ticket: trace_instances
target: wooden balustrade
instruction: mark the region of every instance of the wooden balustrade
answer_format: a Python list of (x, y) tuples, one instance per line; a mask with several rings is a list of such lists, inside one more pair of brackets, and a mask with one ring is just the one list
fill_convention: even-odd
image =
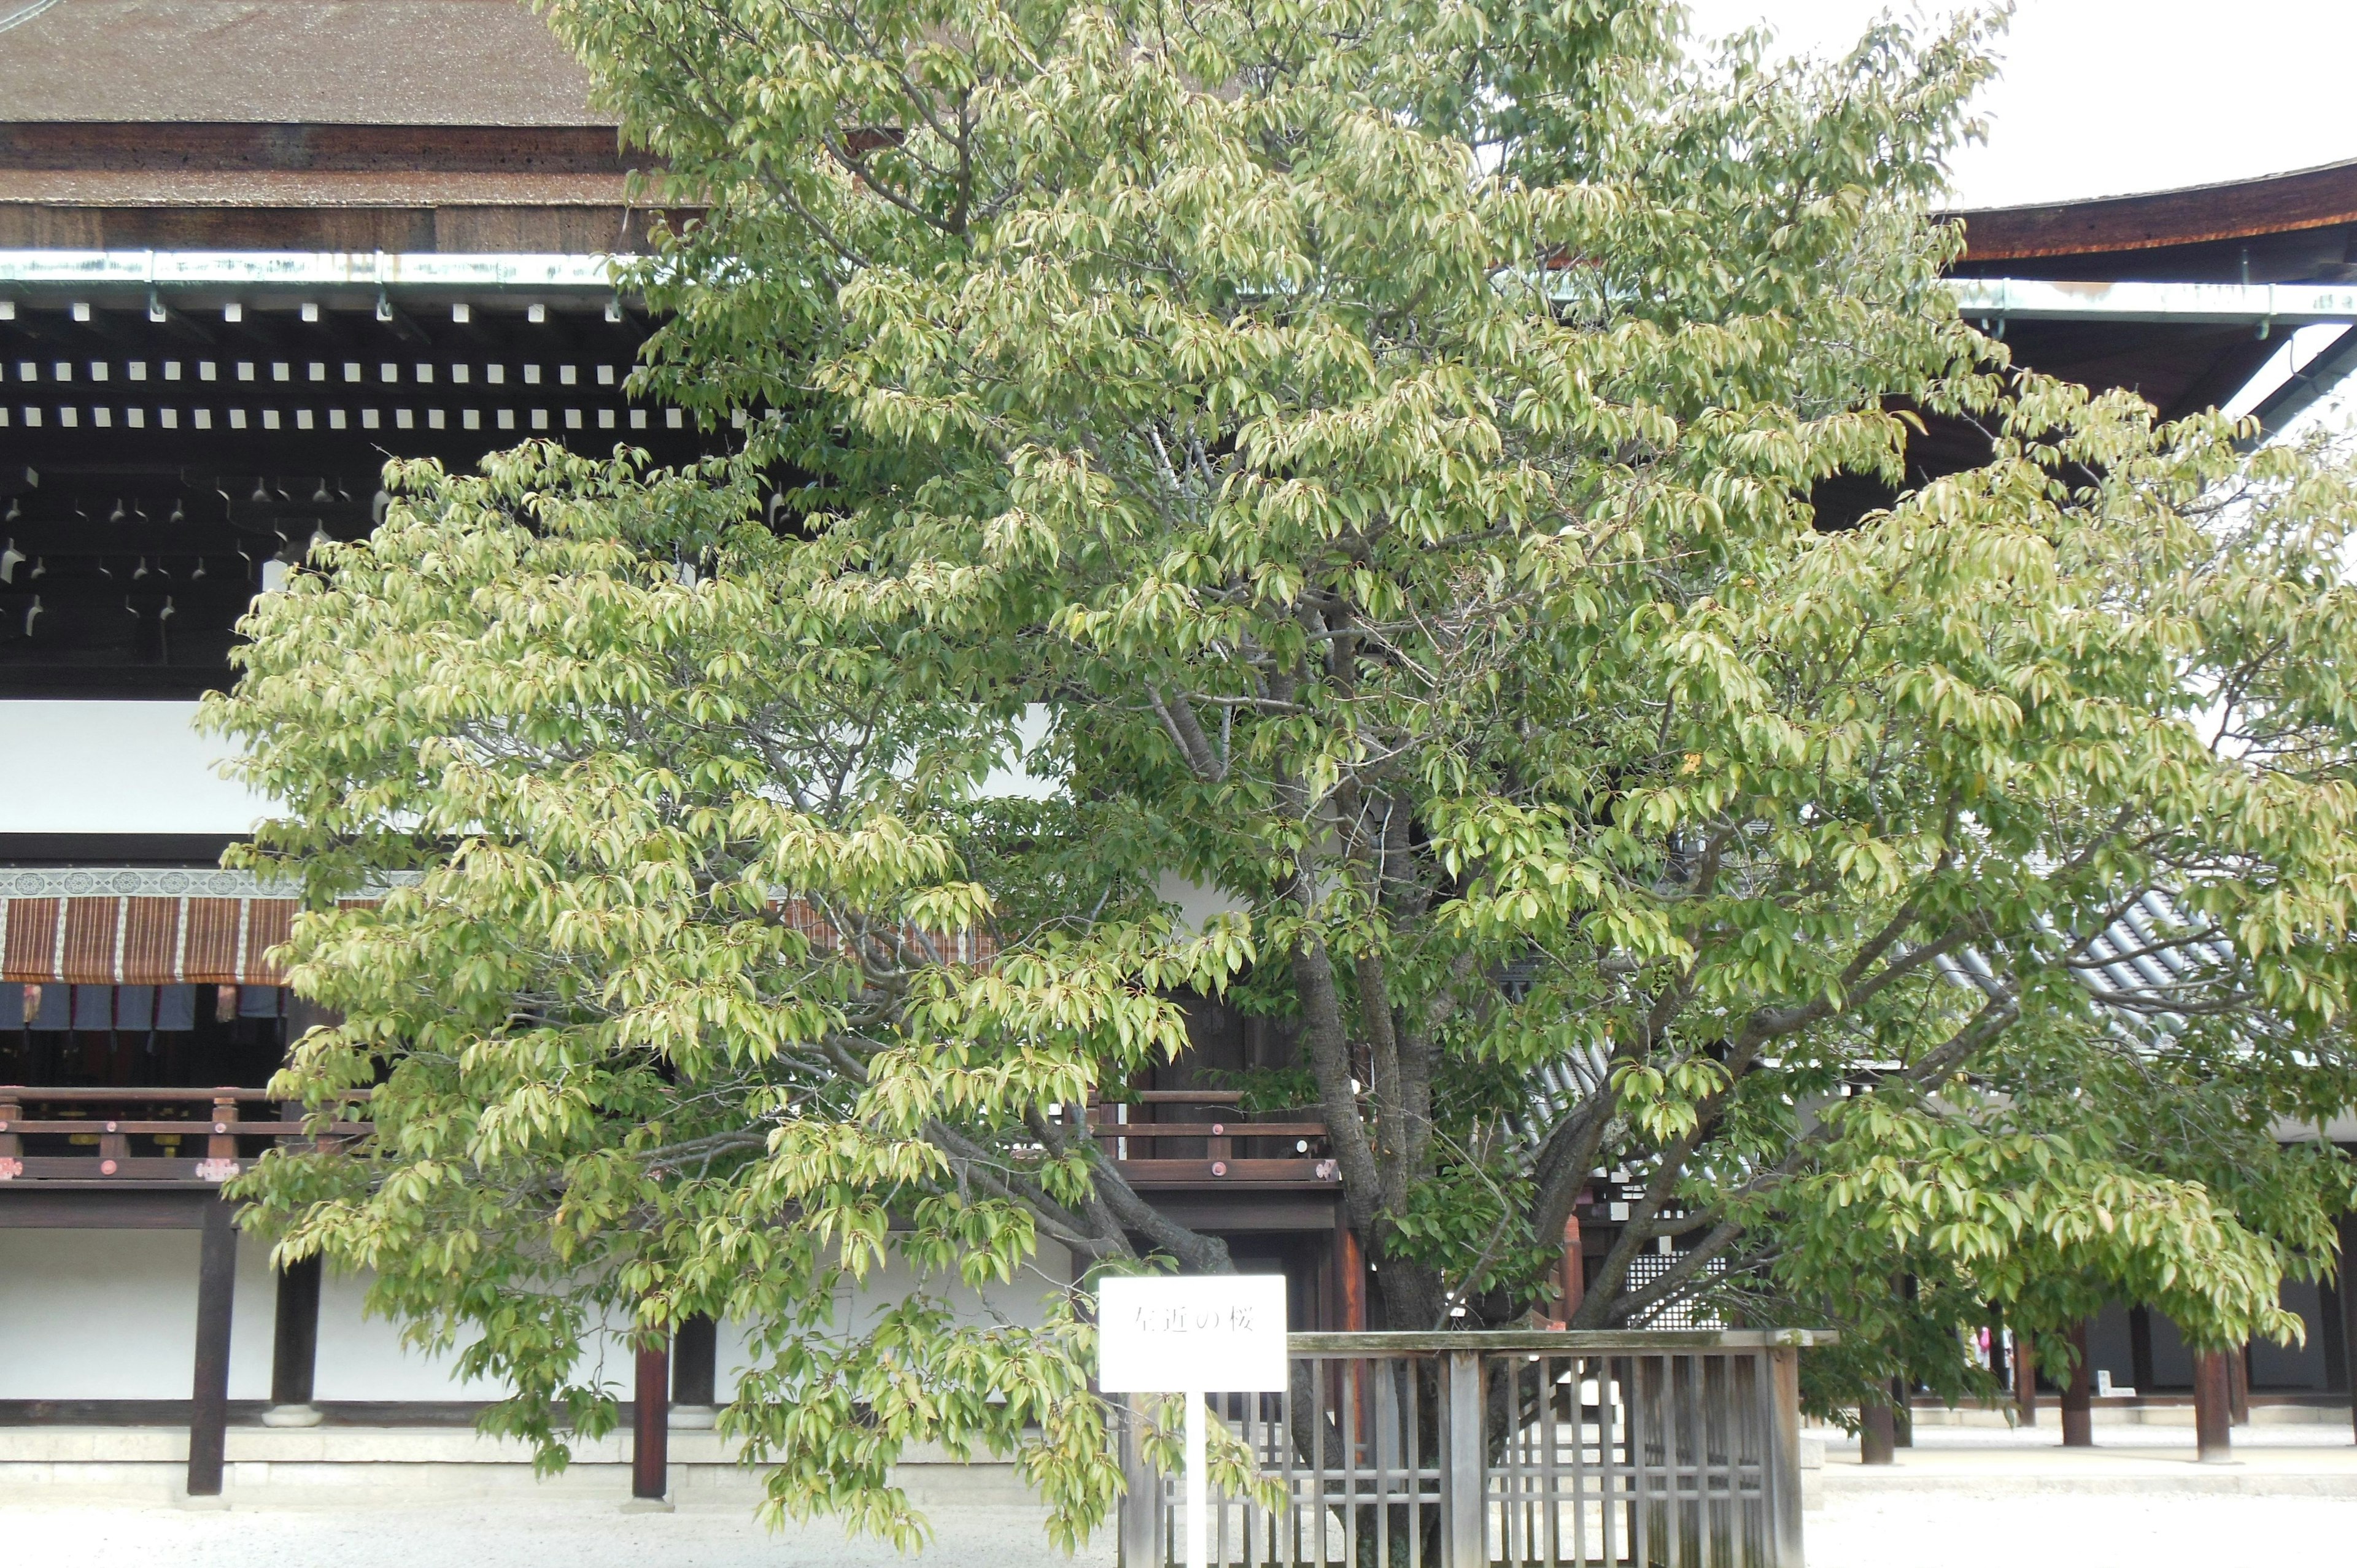
[[(1242, 1109), (1242, 1092), (1235, 1090), (1135, 1090), (1121, 1101), (1093, 1102), (1087, 1108), (1090, 1129), (1102, 1147), (1110, 1144), (1114, 1165), (1135, 1188), (1184, 1186), (1340, 1188), (1339, 1169), (1325, 1147), (1329, 1133), (1322, 1121), (1256, 1121)], [(1211, 1113), (1205, 1121), (1124, 1120), (1131, 1108), (1190, 1107)], [(1290, 1142), (1296, 1149), (1277, 1156), (1238, 1155), (1237, 1144), (1265, 1141)], [(1200, 1158), (1162, 1155), (1157, 1146), (1177, 1142), (1199, 1142), (1203, 1145)], [(1135, 1153), (1132, 1144), (1145, 1145), (1146, 1154)]]
[[(338, 1120), (323, 1126), (284, 1113), (264, 1090), (239, 1088), (150, 1088), (0, 1086), (0, 1180), (15, 1182), (135, 1183), (142, 1186), (216, 1187), (240, 1173), (252, 1145), (316, 1140), (334, 1144), (367, 1135), (369, 1123)], [(250, 1120), (241, 1110), (253, 1104), (271, 1108), (267, 1116)], [(52, 1112), (86, 1107), (80, 1114), (27, 1115), (27, 1108)], [(42, 1145), (59, 1137), (75, 1141), (67, 1152)], [(180, 1111), (180, 1114), (141, 1116), (125, 1112)], [(156, 1152), (138, 1151), (133, 1140), (145, 1139)]]
[[(320, 1126), (278, 1104), (263, 1090), (236, 1088), (0, 1087), (0, 1181), (135, 1182), (143, 1185), (215, 1186), (234, 1176), (262, 1147), (309, 1141), (328, 1148), (367, 1135), (370, 1124), (340, 1119)], [(1336, 1188), (1340, 1185), (1322, 1121), (1252, 1119), (1234, 1090), (1143, 1090), (1118, 1101), (1093, 1102), (1085, 1109), (1089, 1130), (1133, 1186)], [(1206, 1113), (1202, 1120), (1124, 1120), (1134, 1106), (1159, 1112), (1184, 1106)], [(1200, 1155), (1178, 1156), (1161, 1152), (1173, 1144), (1200, 1144)], [(70, 1151), (46, 1145), (61, 1137), (81, 1140)], [(1294, 1145), (1281, 1155), (1264, 1152), (1271, 1142)]]

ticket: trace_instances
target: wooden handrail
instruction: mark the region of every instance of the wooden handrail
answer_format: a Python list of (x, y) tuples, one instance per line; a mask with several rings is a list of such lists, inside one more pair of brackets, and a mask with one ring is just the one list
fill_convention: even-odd
[(1289, 1355), (1377, 1357), (1439, 1352), (1531, 1352), (1558, 1354), (1631, 1353), (1661, 1355), (1702, 1351), (1825, 1347), (1839, 1342), (1839, 1330), (1822, 1328), (1770, 1328), (1757, 1329), (1486, 1330), (1420, 1332), (1416, 1331), (1290, 1332), (1286, 1337)]
[(1093, 1123), (1091, 1131), (1100, 1137), (1138, 1138), (1149, 1141), (1214, 1137), (1278, 1139), (1322, 1139), (1330, 1135), (1324, 1123), (1302, 1122), (1167, 1122)]
[[(158, 1088), (82, 1086), (41, 1087), (0, 1085), (0, 1101), (55, 1103), (113, 1103), (132, 1102), (210, 1105), (224, 1100), (243, 1103), (282, 1102), (264, 1089), (228, 1086), (210, 1088)], [(348, 1101), (366, 1101), (372, 1091), (363, 1089), (342, 1092), (338, 1098)]]
[[(304, 1122), (280, 1121), (210, 1122), (194, 1120), (167, 1121), (32, 1120), (0, 1118), (0, 1133), (15, 1135), (61, 1134), (228, 1136), (296, 1136), (308, 1134), (317, 1130)], [(374, 1132), (373, 1123), (339, 1122), (328, 1124), (327, 1135)]]

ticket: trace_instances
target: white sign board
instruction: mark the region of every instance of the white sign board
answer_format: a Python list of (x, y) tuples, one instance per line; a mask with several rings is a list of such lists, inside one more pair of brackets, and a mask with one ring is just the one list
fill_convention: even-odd
[(1107, 1392), (1227, 1392), (1283, 1391), (1287, 1386), (1286, 1281), (1282, 1275), (1233, 1275), (1178, 1278), (1114, 1278), (1103, 1281), (1099, 1288), (1100, 1385)]

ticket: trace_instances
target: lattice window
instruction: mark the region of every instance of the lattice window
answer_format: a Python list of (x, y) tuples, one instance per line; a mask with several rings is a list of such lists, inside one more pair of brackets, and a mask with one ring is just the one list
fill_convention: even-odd
[[(1719, 1314), (1706, 1304), (1683, 1297), (1656, 1311), (1641, 1326), (1658, 1329), (1718, 1329), (1727, 1326)], [(1655, 1282), (1677, 1262), (1676, 1254), (1641, 1253), (1631, 1261), (1627, 1284), (1631, 1291), (1640, 1291)], [(1714, 1259), (1705, 1264), (1702, 1272), (1706, 1279), (1716, 1280), (1725, 1275), (1724, 1259)]]

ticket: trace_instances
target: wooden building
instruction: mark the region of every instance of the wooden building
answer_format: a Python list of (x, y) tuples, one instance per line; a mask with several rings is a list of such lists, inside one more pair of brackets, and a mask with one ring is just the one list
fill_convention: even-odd
[[(680, 460), (730, 438), (621, 391), (649, 322), (611, 284), (609, 260), (644, 239), (613, 128), (587, 109), (587, 83), (533, 15), (511, 0), (52, 0), (0, 14), (0, 1421), (194, 1421), (190, 1490), (219, 1489), (224, 1421), (453, 1417), (485, 1398), (359, 1315), (359, 1283), (299, 1271), (280, 1278), (230, 1230), (218, 1184), (293, 1128), (260, 1092), (304, 1016), (272, 959), (294, 905), (215, 862), (267, 806), (219, 778), (188, 724), (196, 697), (228, 682), (234, 621), (318, 535), (357, 537), (382, 514), (377, 474), (386, 457), (432, 455), (456, 466), (533, 435), (601, 452), (624, 440)], [(2232, 396), (2275, 354), (2270, 333), (2357, 317), (2357, 165), (2208, 190), (1962, 216), (1973, 246), (1957, 282), (1968, 308), (2040, 369), (2143, 391), (2171, 413)], [(1135, 1177), (1177, 1216), (1226, 1235), (1241, 1259), (1292, 1275), (1304, 1326), (1363, 1326), (1361, 1266), (1339, 1226), (1338, 1179), (1311, 1128), (1253, 1133), (1203, 1074), (1272, 1059), (1288, 1046), (1261, 1026), (1204, 1008), (1197, 1059), (1157, 1075), (1122, 1147)], [(2318, 1326), (2307, 1360), (2281, 1361), (2283, 1387), (2345, 1398), (2349, 1358), (2329, 1304), (2300, 1302)], [(686, 1403), (726, 1398), (733, 1342), (726, 1327), (683, 1338), (672, 1392)], [(2167, 1388), (2168, 1335), (2124, 1316), (2122, 1380)], [(2261, 410), (2280, 420), (2357, 360), (2348, 332)], [(1609, 1240), (1620, 1195), (1600, 1178), (1580, 1219), (1591, 1257)], [(1935, 435), (1918, 456), (1925, 474), (1971, 456), (1953, 435)], [(2253, 1386), (2266, 1389), (2279, 1364), (2254, 1353)], [(1828, 494), (1828, 517), (1873, 501)]]

